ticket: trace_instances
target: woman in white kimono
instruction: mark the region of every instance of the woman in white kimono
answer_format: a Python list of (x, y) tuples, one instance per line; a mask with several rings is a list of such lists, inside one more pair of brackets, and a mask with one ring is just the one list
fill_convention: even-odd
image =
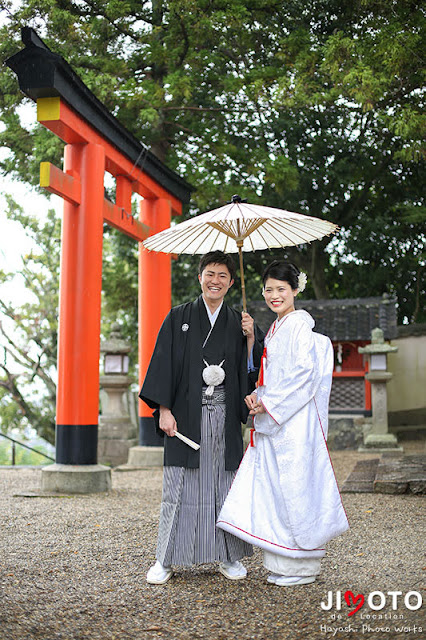
[(327, 448), (328, 409), (333, 367), (333, 349), (328, 337), (312, 332), (315, 322), (305, 310), (295, 310), (294, 299), (298, 292), (305, 288), (306, 276), (290, 263), (275, 261), (267, 267), (263, 276), (263, 293), (266, 305), (278, 314), (266, 337), (257, 391), (246, 397), (246, 403), (255, 419), (251, 440), (218, 519), (217, 526), (263, 549), (265, 566), (271, 573), (267, 581), (282, 586), (299, 585), (314, 582), (318, 574), (326, 543), (349, 528)]

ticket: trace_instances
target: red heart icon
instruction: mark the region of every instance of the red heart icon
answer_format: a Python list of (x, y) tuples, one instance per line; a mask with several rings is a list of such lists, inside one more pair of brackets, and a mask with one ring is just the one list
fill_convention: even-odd
[(349, 613), (348, 612), (348, 616), (352, 616), (353, 615), (364, 605), (365, 599), (363, 595), (361, 594), (354, 596), (353, 592), (349, 590), (345, 592), (344, 597), (348, 607), (356, 605), (359, 601), (359, 603), (354, 610)]

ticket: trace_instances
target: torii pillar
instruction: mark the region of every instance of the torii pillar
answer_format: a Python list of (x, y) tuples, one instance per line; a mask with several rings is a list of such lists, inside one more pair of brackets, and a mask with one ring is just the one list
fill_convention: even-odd
[[(66, 142), (63, 171), (48, 162), (42, 162), (40, 169), (40, 186), (64, 198), (59, 313), (57, 405), (56, 410), (56, 463), (42, 469), (42, 489), (46, 491), (81, 493), (107, 491), (111, 485), (110, 468), (97, 464), (102, 255), (103, 226), (104, 222), (122, 231), (140, 243), (148, 236), (170, 226), (171, 213), (181, 214), (183, 200), (188, 202), (191, 186), (166, 167), (146, 149), (106, 110), (61, 57), (51, 52), (32, 29), (24, 28), (22, 32), (25, 48), (5, 62), (17, 73), (21, 90), (37, 103), (37, 120)], [(141, 249), (140, 270), (139, 336), (141, 361), (139, 366), (141, 377), (146, 370), (161, 323), (171, 306), (170, 256), (154, 254)], [(104, 180), (105, 170), (116, 178), (115, 204), (104, 198)], [(148, 225), (132, 217), (131, 200), (133, 191), (142, 196), (142, 217), (146, 218)], [(152, 418), (141, 414), (141, 423)]]
[[(140, 285), (139, 306), (140, 329), (139, 338), (139, 387), (142, 386), (154, 347), (158, 331), (171, 306), (171, 258), (169, 254), (149, 252), (140, 245), (139, 260), (139, 281)], [(165, 199), (150, 200), (145, 198), (140, 204), (140, 218), (152, 231), (152, 235), (170, 226), (171, 213), (169, 202)], [(163, 447), (163, 439), (156, 433), (152, 416), (152, 409), (139, 398), (139, 445), (143, 447)], [(150, 458), (154, 452), (147, 451), (143, 453), (143, 458), (150, 463), (155, 463)], [(142, 450), (129, 452), (129, 464), (131, 464), (130, 458)]]

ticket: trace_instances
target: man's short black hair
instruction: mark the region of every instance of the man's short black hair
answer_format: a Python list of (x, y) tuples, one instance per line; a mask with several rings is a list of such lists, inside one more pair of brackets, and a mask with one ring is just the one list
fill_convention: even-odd
[(201, 275), (204, 269), (210, 264), (218, 264), (226, 266), (231, 276), (231, 280), (235, 280), (236, 274), (236, 269), (235, 264), (231, 256), (221, 251), (217, 250), (208, 253), (202, 256), (199, 263), (198, 273)]

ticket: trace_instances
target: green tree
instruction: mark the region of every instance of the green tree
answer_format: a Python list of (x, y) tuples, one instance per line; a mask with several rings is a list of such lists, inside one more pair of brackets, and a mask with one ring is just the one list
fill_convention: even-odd
[[(29, 426), (35, 428), (40, 436), (53, 444), (55, 439), (56, 373), (57, 355), (58, 305), (61, 221), (53, 209), (49, 210), (44, 221), (24, 211), (11, 197), (7, 197), (9, 218), (22, 226), (26, 233), (31, 237), (36, 248), (22, 258), (22, 266), (17, 272), (0, 270), (0, 284), (12, 283), (27, 290), (28, 301), (18, 306), (2, 292), (0, 296), (0, 328), (2, 357), (0, 361), (0, 430), (8, 431), (15, 429), (22, 432)], [(122, 336), (132, 344), (131, 365), (137, 361), (137, 267), (137, 243), (105, 225), (102, 312), (102, 337), (107, 337), (111, 326), (116, 320), (120, 323)]]
[(138, 244), (132, 239), (120, 232), (105, 225), (104, 230), (103, 255), (104, 254), (102, 280), (102, 335), (107, 336), (113, 323), (117, 321), (120, 325), (122, 338), (130, 342), (132, 349), (130, 353), (130, 361), (131, 365), (137, 361), (138, 309)]
[[(425, 117), (423, 111), (425, 17), (420, 3), (409, 0), (320, 0), (307, 4), (299, 0), (285, 2), (259, 0), (226, 2), (185, 0), (142, 2), (29, 0), (10, 16), (2, 30), (1, 54), (5, 57), (18, 48), (18, 26), (32, 23), (54, 50), (62, 53), (98, 97), (163, 160), (182, 173), (197, 187), (190, 214), (224, 203), (235, 192), (241, 192), (251, 200), (331, 219), (342, 228), (340, 241), (346, 244), (346, 231), (375, 219), (377, 197), (397, 175), (398, 186), (379, 215), (422, 240), (420, 230), (425, 217), (422, 198), (412, 192), (419, 174), (424, 178), (424, 149)], [(23, 131), (16, 108), (21, 99), (11, 72), (5, 69), (0, 80), (3, 89), (2, 116), (8, 126), (1, 142), (12, 151), (3, 164), (3, 170), (33, 181), (38, 160), (59, 159), (59, 143), (39, 127), (30, 132)], [(329, 237), (322, 241), (283, 252), (308, 271), (316, 298), (346, 294), (343, 262), (336, 272), (330, 259)], [(409, 222), (399, 213), (405, 207), (415, 208), (418, 222)], [(415, 291), (420, 283), (410, 280), (412, 307), (416, 308)], [(377, 293), (364, 281), (365, 295)]]
[[(19, 29), (24, 25), (34, 26), (50, 48), (64, 56), (83, 80), (129, 130), (146, 143), (156, 155), (197, 187), (187, 216), (225, 203), (236, 192), (252, 201), (325, 218), (338, 224), (341, 232), (311, 245), (245, 255), (248, 297), (259, 297), (260, 273), (267, 261), (278, 255), (296, 261), (310, 276), (306, 297), (345, 297), (379, 295), (386, 291), (398, 295), (400, 320), (425, 320), (424, 194), (420, 191), (425, 181), (424, 49), (426, 20), (421, 3), (414, 0), (290, 0), (284, 3), (276, 0), (187, 0), (119, 1), (27, 0), (13, 10), (11, 0), (1, 0), (0, 55), (3, 60), (21, 48)], [(27, 100), (18, 91), (15, 75), (5, 66), (0, 71), (0, 117), (6, 128), (0, 134), (0, 145), (9, 151), (0, 162), (0, 171), (35, 185), (41, 159), (61, 164), (62, 143), (41, 127), (25, 128), (18, 107)], [(135, 247), (112, 234), (106, 240), (105, 298), (111, 315), (118, 315), (129, 332), (135, 323)], [(173, 263), (174, 304), (199, 291), (194, 270), (198, 259), (181, 257)], [(236, 287), (231, 298), (238, 304), (239, 293)]]
[(0, 329), (3, 356), (0, 362), (0, 428), (9, 430), (14, 428), (22, 430), (29, 425), (36, 429), (39, 435), (54, 444), (55, 424), (57, 338), (57, 318), (59, 278), (60, 223), (53, 210), (48, 211), (45, 222), (41, 222), (34, 216), (25, 212), (9, 197), (8, 216), (21, 224), (32, 238), (37, 249), (23, 257), (23, 263), (19, 273), (0, 271), (0, 281), (4, 283), (11, 282), (17, 286), (24, 285), (28, 293), (28, 301), (17, 307), (13, 300), (8, 300), (3, 294), (0, 299), (1, 324)]

